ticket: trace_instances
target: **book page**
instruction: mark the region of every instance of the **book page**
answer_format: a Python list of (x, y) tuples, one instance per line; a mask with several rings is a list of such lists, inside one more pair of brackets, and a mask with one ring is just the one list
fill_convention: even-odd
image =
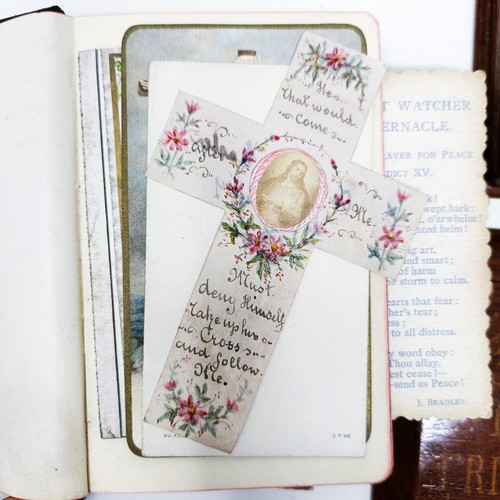
[[(101, 439), (99, 429), (95, 359), (92, 325), (88, 322), (85, 334), (86, 341), (87, 393), (90, 485), (93, 491), (144, 491), (255, 487), (348, 482), (367, 482), (381, 479), (386, 476), (391, 465), (390, 421), (387, 391), (375, 395), (371, 401), (372, 418), (371, 435), (366, 445), (366, 452), (364, 458), (306, 457), (239, 457), (235, 459), (199, 457), (147, 459), (136, 455), (128, 448), (135, 443), (133, 439)], [(131, 25), (143, 23), (188, 24), (195, 23), (262, 24), (339, 23), (354, 26), (366, 37), (369, 54), (376, 57), (378, 48), (378, 35), (376, 26), (371, 17), (366, 15), (330, 14), (274, 14), (235, 15), (170, 14), (165, 16), (123, 16), (93, 19), (85, 18), (76, 20), (78, 51), (96, 47), (113, 47), (118, 45), (125, 30)], [(374, 352), (386, 352), (384, 305), (378, 303), (371, 312), (372, 326), (380, 335), (373, 336), (371, 347)], [(378, 387), (385, 387), (387, 380), (387, 364), (384, 356), (373, 356), (372, 361), (372, 383)], [(384, 279), (375, 276), (370, 282), (375, 298), (384, 297)], [(85, 307), (85, 318), (93, 317), (90, 305), (87, 301)], [(126, 395), (135, 401), (140, 394)], [(381, 170), (377, 154), (377, 171)], [(147, 71), (135, 76), (141, 79)], [(137, 81), (132, 92), (137, 92)], [(380, 152), (379, 141), (375, 149)]]
[(82, 344), (80, 258), (79, 248), (76, 149), (74, 54), (74, 21), (58, 14), (37, 14), (10, 21), (0, 26), (0, 58), (3, 76), (0, 80), (1, 138), (0, 225), (2, 232), (0, 271), (2, 278), (0, 328), (2, 335), (2, 363), (0, 369), (0, 399), (3, 403), (0, 418), (0, 490), (19, 497), (37, 499), (79, 498), (87, 494), (87, 477), (83, 348)]
[(424, 418), (433, 417), (453, 419), (487, 417), (491, 415), (491, 392), (487, 335), (488, 319), (485, 311), (490, 291), (490, 272), (487, 266), (489, 233), (486, 229), (487, 199), (484, 180), (485, 164), (482, 156), (485, 145), (485, 86), (483, 73), (438, 72), (434, 73), (411, 72), (400, 75), (388, 74), (384, 81), (384, 130), (386, 175), (402, 181), (428, 194), (428, 203), (414, 239), (414, 248), (407, 257), (397, 278), (389, 281), (389, 326), (392, 407), (393, 417)]

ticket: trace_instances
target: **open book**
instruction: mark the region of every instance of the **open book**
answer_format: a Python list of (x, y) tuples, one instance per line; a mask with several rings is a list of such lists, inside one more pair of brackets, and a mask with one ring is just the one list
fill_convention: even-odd
[[(89, 491), (138, 491), (231, 488), (380, 481), (390, 472), (391, 458), (386, 289), (384, 278), (318, 252), (311, 256), (309, 279), (297, 292), (304, 308), (295, 313), (299, 326), (303, 311), (315, 303), (309, 296), (326, 270), (342, 285), (323, 288), (327, 300), (346, 301), (333, 314), (356, 325), (359, 340), (342, 343), (342, 331), (333, 329), (336, 360), (325, 371), (334, 371), (333, 382), (324, 380), (328, 338), (314, 350), (305, 350), (300, 335), (279, 341), (240, 438), (247, 447), (240, 453), (217, 456), (189, 440), (168, 437), (164, 430), (143, 420), (171, 344), (162, 336), (169, 320), (176, 329), (180, 318), (172, 320), (161, 292), (176, 282), (169, 279), (181, 266), (168, 267), (161, 250), (190, 222), (200, 235), (207, 229), (204, 242), (197, 239), (192, 246), (205, 250), (196, 254), (189, 245), (171, 250), (197, 264), (195, 274), (178, 276), (178, 280), (196, 279), (210, 246), (218, 213), (196, 207), (190, 216), (190, 204), (164, 186), (148, 181), (146, 207), (144, 170), (160, 136), (169, 151), (168, 135), (161, 133), (176, 98), (164, 90), (193, 80), (202, 60), (185, 51), (180, 63), (172, 55), (144, 54), (141, 36), (159, 36), (143, 28), (128, 32), (120, 59), (115, 52), (77, 55), (84, 50), (120, 47), (124, 33), (130, 25), (166, 22), (161, 34), (177, 39), (188, 31), (209, 21), (205, 16), (121, 17), (76, 20), (50, 13), (16, 19), (0, 27), (1, 59), (13, 80), (2, 82), (2, 106), (8, 119), (1, 128), (8, 147), (2, 151), (2, 197), (10, 213), (1, 215), (8, 256), (1, 267), (8, 284), (2, 296), (7, 312), (0, 321), (6, 337), (6, 360), (2, 367), (2, 400), (10, 401), (10, 412), (1, 417), (0, 445), (11, 452), (0, 457), (0, 489), (15, 495), (36, 498), (62, 498), (83, 496)], [(304, 28), (329, 31), (344, 37), (340, 44), (377, 59), (378, 35), (373, 19), (364, 15), (289, 15), (218, 16), (215, 23), (231, 28), (237, 39), (244, 25), (250, 34), (245, 43), (258, 43), (251, 33), (279, 23), (283, 36), (264, 76), (251, 67), (238, 70), (218, 106), (237, 107), (241, 101), (230, 96), (228, 91), (249, 75), (278, 87)], [(325, 401), (313, 410), (315, 418), (347, 423), (350, 415), (357, 414), (349, 429), (325, 425), (332, 445), (321, 441), (312, 447), (286, 444), (287, 429), (264, 413), (270, 402), (279, 405), (277, 394), (264, 392), (277, 383), (311, 384), (311, 368), (318, 364), (318, 382), (309, 395)], [(382, 173), (381, 101), (377, 99), (352, 159)], [(206, 112), (212, 105), (210, 66), (200, 87), (175, 89), (190, 92), (177, 101), (177, 106), (201, 104)], [(276, 93), (262, 87), (256, 104), (235, 110), (261, 123)], [(120, 231), (113, 232), (120, 202), (125, 239), (124, 302), (108, 290), (120, 290)], [(208, 412), (182, 396), (186, 411), (179, 425), (198, 423)], [(123, 89), (124, 106), (108, 123), (103, 109), (113, 107), (113, 90)], [(85, 82), (94, 81), (98, 124), (92, 122)], [(302, 440), (316, 434), (298, 414), (294, 424)], [(230, 37), (214, 32), (213, 47), (235, 47)], [(93, 153), (97, 153), (97, 163), (106, 167), (103, 181), (90, 171)], [(124, 190), (118, 193), (119, 147), (123, 147)], [(175, 314), (181, 314), (194, 284), (184, 289)], [(239, 395), (226, 399), (229, 413), (243, 405)], [(283, 434), (275, 443), (266, 433), (272, 423)], [(487, 414), (487, 396), (469, 412)], [(144, 338), (132, 337), (136, 320), (143, 324)], [(91, 242), (109, 240), (98, 256)], [(373, 262), (381, 257), (373, 244), (367, 253)], [(389, 248), (387, 231), (383, 232), (380, 248)], [(160, 383), (170, 392), (176, 376)], [(332, 403), (323, 390), (335, 391), (336, 405)], [(400, 189), (398, 196), (401, 204), (410, 191)], [(148, 244), (148, 259), (136, 260)], [(97, 129), (96, 143), (89, 149), (89, 139)], [(270, 225), (288, 228), (293, 222), (277, 222)], [(238, 128), (255, 126), (238, 118)], [(120, 370), (121, 349), (125, 351), (124, 370)], [(108, 261), (99, 280), (103, 254)], [(342, 361), (351, 372), (343, 379)], [(122, 120), (123, 137), (114, 133)], [(100, 90), (107, 88), (111, 93), (110, 101)], [(146, 92), (154, 105), (147, 110)], [(168, 162), (158, 149), (157, 160)], [(114, 335), (103, 338), (99, 333), (111, 331)], [(104, 374), (114, 371), (110, 384)], [(357, 287), (346, 293), (353, 279)], [(200, 385), (200, 401), (207, 392)], [(93, 73), (83, 69), (94, 63)], [(355, 446), (348, 443), (357, 432)], [(337, 202), (346, 201), (338, 191)], [(147, 66), (134, 65), (134, 58)], [(351, 406), (342, 410), (342, 400)], [(147, 220), (139, 220), (148, 209)]]

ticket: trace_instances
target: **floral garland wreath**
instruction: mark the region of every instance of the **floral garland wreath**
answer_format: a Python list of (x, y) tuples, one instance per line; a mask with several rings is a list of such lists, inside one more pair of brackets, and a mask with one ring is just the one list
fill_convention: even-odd
[(235, 170), (232, 180), (225, 185), (223, 202), (229, 211), (227, 221), (223, 221), (221, 225), (228, 239), (222, 244), (226, 245), (239, 243), (243, 252), (235, 256), (237, 262), (245, 261), (248, 270), (255, 267), (257, 274), (262, 281), (268, 282), (273, 276), (280, 280), (283, 276), (282, 264), (286, 264), (293, 269), (304, 268), (304, 261), (308, 258), (309, 246), (318, 243), (322, 234), (330, 234), (326, 227), (336, 220), (336, 214), (351, 202), (345, 198), (341, 180), (335, 161), (331, 158), (330, 163), (333, 176), (339, 187), (339, 191), (326, 200), (327, 213), (322, 219), (307, 222), (300, 235), (296, 227), (291, 228), (292, 232), (291, 236), (287, 236), (270, 227), (262, 226), (255, 221), (253, 212), (247, 207), (252, 201), (243, 193), (244, 183), (240, 181), (241, 176), (249, 172), (252, 163), (255, 163), (255, 151), (263, 152), (269, 144), (283, 139), (288, 142), (303, 139), (286, 134), (281, 136), (272, 135), (253, 148), (248, 150), (244, 148), (239, 162), (231, 162)]

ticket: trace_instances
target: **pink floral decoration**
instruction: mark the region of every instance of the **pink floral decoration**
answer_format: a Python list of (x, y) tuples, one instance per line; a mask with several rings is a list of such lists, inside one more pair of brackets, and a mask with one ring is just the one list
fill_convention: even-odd
[(176, 126), (173, 130), (166, 133), (166, 138), (162, 142), (163, 145), (168, 146), (171, 151), (175, 149), (182, 152), (183, 147), (188, 145), (188, 140), (184, 138), (186, 131), (184, 130), (178, 131)]
[(241, 192), (244, 186), (244, 183), (240, 183), (238, 179), (239, 178), (235, 178), (233, 183), (227, 183), (226, 185), (226, 189), (236, 195)]
[(197, 102), (196, 104), (193, 100), (190, 104), (188, 101), (185, 101), (187, 111), (189, 114), (193, 114), (194, 113), (200, 109), (200, 106)]
[(383, 242), (385, 248), (388, 248), (390, 246), (394, 249), (396, 249), (400, 243), (404, 243), (404, 240), (400, 236), (402, 232), (401, 230), (395, 230), (394, 226), (389, 229), (385, 226), (383, 226), (384, 235), (378, 239)]
[(333, 53), (325, 54), (325, 57), (327, 61), (326, 65), (328, 67), (332, 66), (336, 70), (340, 69), (345, 63), (347, 59), (348, 54), (344, 52), (344, 49), (335, 47), (332, 52)]
[(226, 407), (228, 411), (228, 412), (233, 413), (238, 411), (239, 409), (238, 404), (236, 400), (232, 400), (228, 398), (226, 403)]
[(194, 402), (193, 396), (189, 395), (187, 400), (180, 400), (180, 408), (178, 414), (182, 419), (186, 423), (190, 421), (195, 424), (199, 424), (200, 417), (204, 417), (208, 415), (207, 412), (199, 408), (201, 402)]
[(317, 233), (325, 234), (329, 234), (328, 230), (326, 229), (326, 225), (323, 221), (322, 223), (315, 223), (314, 226), (314, 232)]
[(397, 195), (400, 202), (402, 202), (406, 200), (410, 197), (410, 194), (404, 191), (403, 191), (398, 188), (397, 191)]
[(277, 257), (286, 255), (286, 243), (282, 241), (281, 235), (277, 237), (273, 237), (269, 242), (269, 246), (266, 249), (266, 254), (267, 258), (276, 261)]
[(242, 247), (249, 248), (250, 255), (256, 253), (265, 249), (265, 244), (268, 237), (267, 235), (263, 235), (262, 231), (260, 229), (255, 233), (248, 233), (250, 240), (246, 242)]
[(178, 381), (174, 379), (171, 380), (165, 384), (165, 389), (168, 391), (174, 390), (178, 385)]
[(336, 208), (340, 208), (345, 206), (349, 204), (351, 200), (349, 199), (344, 199), (343, 196), (339, 196), (336, 192), (334, 195), (335, 205)]
[(254, 154), (254, 152), (253, 150), (249, 150), (247, 151), (245, 147), (242, 151), (242, 157), (241, 164), (255, 162), (255, 159), (253, 158)]

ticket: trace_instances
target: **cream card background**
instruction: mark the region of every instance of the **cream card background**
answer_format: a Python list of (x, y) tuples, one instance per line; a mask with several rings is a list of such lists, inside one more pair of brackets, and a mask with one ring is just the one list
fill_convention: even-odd
[[(241, 220), (226, 207), (222, 225), (213, 243), (188, 303), (145, 417), (146, 421), (169, 430), (176, 429), (192, 439), (225, 451), (231, 451), (239, 435), (246, 416), (282, 329), (303, 275), (303, 270), (295, 267), (293, 258), (304, 259), (302, 263), (306, 269), (309, 254), (315, 248), (325, 249), (317, 242), (304, 252), (295, 250), (288, 258), (264, 261), (268, 267), (247, 266), (246, 261), (254, 261), (260, 254), (243, 257), (241, 245), (249, 240), (255, 245), (255, 231), (241, 226), (242, 236), (237, 236), (233, 245), (228, 237), (226, 228), (238, 221), (252, 220), (259, 225), (264, 215), (261, 208), (259, 215), (248, 205)], [(244, 204), (252, 189), (252, 178), (268, 158), (285, 153), (287, 158), (299, 158), (307, 163), (314, 157), (322, 166), (321, 172), (330, 192), (342, 194), (338, 177), (332, 182), (325, 171), (334, 175), (328, 154), (300, 140), (286, 136), (278, 140), (270, 139), (271, 131), (263, 129), (262, 125), (209, 102), (181, 92), (177, 97), (161, 137), (170, 130), (172, 121), (177, 122), (189, 103), (200, 107), (192, 119), (197, 119), (199, 128), (186, 135), (193, 146), (183, 149), (183, 156), (175, 155), (173, 162), (181, 160), (194, 163), (184, 172), (177, 167), (164, 167), (165, 150), (161, 144), (157, 146), (147, 172), (148, 177), (165, 185), (220, 207), (228, 203)], [(201, 139), (218, 143), (212, 136), (215, 130), (220, 131), (220, 150), (240, 152), (248, 144), (264, 144), (254, 148), (255, 167), (244, 160), (236, 172), (227, 161), (200, 155), (199, 146)], [(305, 244), (313, 239), (328, 239), (318, 230), (312, 229), (323, 220), (328, 221), (336, 214), (344, 212), (334, 208), (333, 202), (317, 202), (317, 211), (328, 205), (309, 225), (298, 229), (293, 236)], [(293, 248), (291, 241), (282, 239), (261, 225), (264, 243), (257, 243), (264, 252), (273, 252), (266, 240), (276, 242), (277, 250), (281, 247)], [(233, 177), (239, 180), (242, 191), (236, 196), (225, 186)], [(182, 410), (188, 401), (187, 390), (191, 395), (191, 400), (200, 407), (189, 405), (193, 418)], [(246, 277), (243, 284), (235, 274), (240, 272)], [(240, 329), (235, 334), (226, 321)], [(310, 339), (305, 335), (304, 342), (315, 342), (314, 334)], [(225, 189), (215, 189), (214, 180)], [(259, 272), (268, 278), (260, 281)], [(238, 409), (228, 408), (233, 406), (237, 399)], [(304, 152), (299, 156), (294, 147)], [(252, 283), (258, 288), (251, 293)], [(292, 213), (299, 207), (293, 204)], [(222, 341), (231, 343), (226, 348)], [(312, 291), (312, 296), (322, 292)], [(307, 326), (302, 333), (309, 332)]]
[[(363, 455), (366, 415), (367, 281), (369, 273), (315, 249), (280, 340), (277, 345), (243, 431), (233, 453), (237, 455)], [(181, 317), (219, 223), (222, 211), (150, 181), (148, 185), (148, 224), (145, 333), (144, 403), (148, 404)], [(283, 77), (285, 68), (230, 65), (225, 72), (221, 66), (191, 63), (153, 63), (150, 76), (150, 148), (154, 147), (179, 87), (189, 92), (263, 122)], [(144, 423), (143, 443), (146, 454), (220, 454), (207, 447), (178, 437), (171, 437), (165, 431)], [(187, 223), (191, 224), (191, 236), (203, 232), (201, 241), (192, 241), (172, 252), (172, 245)], [(250, 82), (248, 98), (242, 94), (244, 81)], [(352, 435), (349, 439), (331, 438), (339, 432)], [(224, 75), (224, 91), (221, 81), (210, 80), (215, 75)], [(259, 95), (259, 109), (252, 95)], [(186, 265), (181, 274), (181, 256)], [(310, 332), (310, 338), (304, 339), (304, 332)], [(183, 290), (178, 289), (178, 283), (184, 283)], [(322, 408), (312, 413), (309, 408)], [(176, 214), (167, 219), (164, 214)], [(262, 88), (255, 88), (258, 81)]]

